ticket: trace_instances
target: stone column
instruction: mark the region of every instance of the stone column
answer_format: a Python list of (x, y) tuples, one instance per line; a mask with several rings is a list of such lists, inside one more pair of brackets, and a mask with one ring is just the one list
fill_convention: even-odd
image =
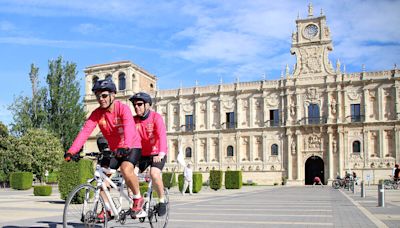
[(192, 156), (194, 163), (194, 170), (197, 170), (197, 167), (199, 163), (199, 157), (198, 153), (199, 151), (198, 147), (199, 143), (198, 144), (199, 140), (199, 139), (197, 134), (194, 134), (193, 137), (193, 145)]
[(348, 160), (350, 156), (348, 155), (352, 152), (350, 150), (349, 152), (348, 145), (348, 131), (344, 131), (343, 145), (344, 153), (343, 152), (344, 156), (344, 160), (343, 160), (345, 164), (345, 169), (347, 168), (348, 170), (349, 166), (349, 162)]
[(343, 99), (342, 92), (339, 84), (337, 87), (337, 123), (342, 123), (343, 121), (343, 114), (342, 110), (343, 108), (342, 101)]
[(249, 161), (252, 162), (254, 161), (254, 137), (255, 136), (251, 135), (249, 137)]
[(378, 120), (381, 121), (383, 120), (383, 113), (384, 115), (383, 110), (384, 110), (383, 107), (383, 91), (381, 87), (379, 87), (377, 93), (376, 98), (377, 96), (378, 108)]
[[(400, 120), (400, 81), (397, 80), (395, 83), (395, 88), (394, 86), (395, 92), (394, 91), (395, 96), (394, 98), (395, 102), (395, 111), (397, 120)], [(398, 148), (400, 147), (395, 147)]]
[[(379, 151), (380, 149), (379, 153), (379, 157), (381, 158), (385, 158), (384, 157), (386, 150), (385, 145), (384, 147), (384, 143), (385, 135), (384, 137), (385, 131), (381, 129), (379, 131)], [(379, 114), (379, 115), (381, 119), (381, 114)], [(381, 113), (381, 110), (378, 111)]]
[(332, 129), (329, 129), (328, 132), (328, 151), (327, 149), (328, 155), (328, 161), (329, 165), (328, 170), (328, 180), (332, 180), (334, 179), (333, 172), (333, 154), (332, 147), (333, 135)]
[(193, 125), (193, 130), (196, 131), (199, 129), (200, 129), (200, 122), (197, 117), (201, 116), (199, 115), (200, 111), (200, 102), (198, 100), (194, 100), (194, 106), (193, 121), (194, 127)]
[[(249, 98), (248, 110), (249, 114), (249, 125), (247, 125), (251, 128), (255, 127), (254, 126), (254, 116), (256, 113), (256, 108), (255, 110), (254, 105), (253, 96), (252, 96), (250, 97)], [(236, 126), (239, 126), (239, 122), (238, 120), (238, 125)], [(239, 113), (239, 110), (236, 112)]]
[(236, 160), (237, 158), (236, 163), (237, 161), (236, 165), (238, 169), (239, 168), (241, 163), (240, 145), (240, 141), (241, 141), (240, 139), (241, 137), (239, 132), (237, 132), (235, 136), (236, 144), (236, 150), (235, 148), (234, 152), (236, 155)]
[[(236, 128), (242, 128), (239, 126), (241, 126), (240, 124), (242, 120), (242, 115), (241, 110), (242, 104), (243, 100), (242, 102), (236, 95), (236, 103), (234, 111), (235, 111), (235, 116)], [(244, 116), (246, 116), (246, 113), (244, 113)]]
[(210, 155), (211, 145), (211, 139), (212, 138), (208, 137), (206, 139), (206, 149), (205, 147), (206, 151), (206, 163), (210, 163), (211, 161)]
[(223, 104), (222, 95), (220, 95), (219, 100), (219, 106), (220, 120), (219, 125), (220, 123), (221, 129), (226, 129), (227, 124), (226, 121), (226, 114), (224, 112)]
[(369, 132), (368, 130), (364, 130), (363, 133), (363, 151), (364, 157), (363, 155), (364, 159), (364, 167), (368, 168), (367, 167), (368, 165), (367, 161), (369, 157), (369, 139), (368, 141)]
[(394, 129), (395, 133), (395, 148), (396, 160), (396, 164), (399, 164), (400, 162), (400, 126), (399, 126)]
[(296, 132), (296, 145), (297, 163), (297, 180), (300, 181), (302, 179), (304, 179), (303, 175), (301, 171), (301, 168), (303, 168), (302, 159), (302, 151), (300, 149), (300, 137), (301, 132), (297, 131)]
[(291, 146), (294, 139), (294, 135), (290, 130), (287, 135), (288, 143), (287, 160), (288, 158), (287, 166), (288, 180), (293, 180), (293, 176), (292, 161), (292, 150)]
[(212, 125), (215, 120), (211, 118), (212, 116), (212, 111), (211, 102), (212, 101), (208, 100), (206, 102), (206, 114), (205, 112), (206, 118), (205, 117), (206, 121), (205, 125), (206, 129), (206, 130), (210, 130), (212, 129)]
[(338, 171), (340, 176), (342, 176), (344, 175), (343, 171), (344, 169), (343, 165), (344, 155), (344, 142), (343, 129), (338, 129), (338, 140), (337, 144), (338, 152), (337, 150), (338, 156), (338, 166), (339, 170)]
[(223, 147), (223, 138), (221, 133), (219, 133), (218, 138), (218, 144), (219, 152), (218, 150), (219, 158), (219, 169), (222, 170), (222, 165), (224, 161), (225, 163), (225, 157), (227, 157), (222, 155), (224, 155), (223, 150), (224, 152)]
[(363, 96), (364, 110), (364, 114), (363, 112), (364, 117), (364, 121), (367, 122), (369, 121), (369, 114), (368, 109), (369, 105), (368, 100), (368, 89), (364, 88), (363, 91)]
[(262, 156), (263, 166), (265, 169), (266, 165), (266, 164), (268, 160), (267, 149), (267, 137), (265, 132), (263, 132), (262, 135), (262, 148), (263, 152), (262, 154), (263, 158)]

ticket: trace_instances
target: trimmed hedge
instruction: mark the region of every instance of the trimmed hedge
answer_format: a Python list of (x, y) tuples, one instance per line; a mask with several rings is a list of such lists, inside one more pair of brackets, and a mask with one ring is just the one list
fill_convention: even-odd
[[(193, 175), (193, 187), (192, 192), (195, 193), (201, 192), (200, 191), (202, 187), (202, 174), (198, 172), (194, 172)], [(179, 187), (179, 191), (182, 192), (184, 183), (184, 178), (183, 174), (179, 174), (178, 177)], [(185, 192), (188, 193), (189, 193), (189, 187), (188, 187)]]
[(240, 189), (242, 186), (242, 171), (226, 171), (225, 174), (225, 188), (228, 189)]
[(40, 185), (38, 186), (34, 186), (34, 195), (37, 196), (50, 196), (52, 192), (52, 186), (48, 185)]
[(56, 184), (58, 182), (58, 178), (59, 174), (58, 172), (50, 172), (47, 178), (46, 179), (46, 183), (49, 184)]
[(77, 186), (81, 184), (86, 183), (88, 179), (92, 178), (94, 175), (94, 170), (93, 161), (86, 159), (82, 159), (78, 162), (62, 162), (59, 173), (59, 186), (58, 184), (61, 199), (65, 200), (70, 192)]
[(215, 191), (222, 188), (222, 183), (223, 171), (219, 170), (210, 170), (210, 188), (215, 190)]
[(15, 172), (10, 174), (10, 184), (11, 188), (19, 190), (27, 190), (31, 188), (32, 187), (33, 175), (31, 172)]
[[(162, 177), (163, 183), (165, 188), (170, 189), (170, 188), (178, 185), (177, 181), (176, 180), (176, 174), (173, 172), (164, 172), (166, 173), (162, 173)], [(171, 180), (172, 177), (172, 182)]]

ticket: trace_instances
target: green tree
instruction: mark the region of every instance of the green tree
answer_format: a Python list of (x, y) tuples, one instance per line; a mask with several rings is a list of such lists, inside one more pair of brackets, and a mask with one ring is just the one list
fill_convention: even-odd
[(41, 181), (44, 176), (45, 170), (52, 171), (58, 171), (60, 165), (63, 160), (63, 148), (59, 139), (55, 135), (44, 129), (29, 129), (19, 140), (18, 149), (18, 153), (24, 154), (24, 158), (20, 160), (26, 160), (30, 162), (20, 163), (18, 168), (22, 171), (26, 171), (34, 173)]
[(76, 68), (76, 64), (62, 61), (64, 60), (60, 56), (57, 60), (49, 61), (49, 71), (47, 76), (47, 80), (49, 92), (48, 108), (48, 112), (50, 128), (60, 137), (64, 150), (67, 150), (78, 133), (85, 119), (86, 114), (84, 110), (83, 105), (80, 101), (79, 84), (76, 79), (77, 73)]
[(38, 75), (39, 69), (33, 64), (31, 64), (30, 78), (32, 85), (32, 97), (22, 96), (15, 98), (13, 104), (7, 108), (12, 112), (14, 121), (11, 125), (11, 132), (17, 136), (20, 136), (26, 133), (28, 129), (33, 128), (45, 128), (48, 122), (46, 107), (47, 100), (46, 95), (46, 88), (38, 88), (39, 84)]

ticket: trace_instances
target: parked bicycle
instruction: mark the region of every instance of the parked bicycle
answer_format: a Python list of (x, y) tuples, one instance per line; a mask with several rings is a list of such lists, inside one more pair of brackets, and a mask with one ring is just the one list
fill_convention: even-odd
[(383, 183), (384, 184), (384, 188), (387, 189), (400, 189), (400, 180), (395, 180), (392, 175), (390, 175), (391, 179), (385, 179)]
[[(122, 178), (122, 182), (118, 187), (107, 175), (115, 173), (117, 171), (107, 168), (101, 167), (99, 161), (98, 163), (94, 173), (94, 177), (88, 180), (86, 184), (81, 184), (71, 191), (65, 203), (63, 218), (63, 227), (74, 226), (72, 227), (80, 226), (91, 227), (97, 225), (101, 225), (106, 228), (109, 221), (106, 215), (103, 221), (99, 220), (96, 216), (101, 212), (106, 212), (104, 200), (100, 194), (100, 190), (104, 191), (110, 205), (113, 215), (112, 219), (116, 222), (124, 225), (128, 217), (139, 220), (141, 222), (149, 221), (150, 227), (155, 228), (166, 228), (169, 217), (169, 203), (168, 190), (164, 188), (164, 194), (167, 204), (165, 216), (158, 216), (158, 202), (152, 187), (152, 181), (149, 177), (147, 191), (144, 195), (145, 202), (141, 213), (135, 214), (128, 206), (132, 204), (132, 200), (125, 191), (125, 182)], [(73, 160), (78, 160), (85, 157), (95, 157), (98, 161), (103, 158), (103, 154), (99, 152), (86, 153), (84, 156), (78, 156)], [(112, 197), (110, 190), (106, 184), (107, 182), (111, 188), (118, 190), (118, 197)], [(123, 209), (126, 204), (129, 209)]]
[(349, 190), (353, 190), (354, 188), (354, 184), (350, 177), (349, 179), (348, 177), (344, 178), (337, 177), (337, 179), (333, 180), (332, 185), (332, 187), (336, 189), (343, 188)]

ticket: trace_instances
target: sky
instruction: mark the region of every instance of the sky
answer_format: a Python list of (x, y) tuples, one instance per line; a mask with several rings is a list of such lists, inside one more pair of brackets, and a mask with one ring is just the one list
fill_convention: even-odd
[(339, 59), (342, 65), (346, 65), (346, 72), (360, 72), (364, 63), (366, 71), (377, 71), (393, 69), (395, 63), (400, 64), (400, 0), (315, 0), (311, 1), (299, 0), (205, 0), (201, 1), (189, 0), (114, 0), (110, 1), (80, 0), (57, 1), (51, 0), (0, 0), (0, 76), (2, 88), (0, 94), (0, 121), (9, 125), (13, 120), (8, 108), (18, 96), (31, 96), (31, 86), (29, 78), (30, 64), (35, 64), (39, 69), (41, 87), (46, 84), (45, 78), (48, 72), (48, 61), (62, 56), (65, 61), (76, 63), (82, 96), (84, 84), (84, 69), (88, 66), (125, 60), (129, 60), (157, 77), (159, 89), (173, 89), (181, 87), (192, 87), (198, 82), (199, 86), (226, 83), (261, 80), (265, 74), (267, 80), (278, 79), (286, 64), (293, 66), (296, 57), (290, 54), (292, 32), (296, 30), (295, 19), (307, 17), (308, 4), (312, 2), (315, 17), (320, 15), (321, 9), (327, 20), (334, 48), (329, 57), (333, 64)]

